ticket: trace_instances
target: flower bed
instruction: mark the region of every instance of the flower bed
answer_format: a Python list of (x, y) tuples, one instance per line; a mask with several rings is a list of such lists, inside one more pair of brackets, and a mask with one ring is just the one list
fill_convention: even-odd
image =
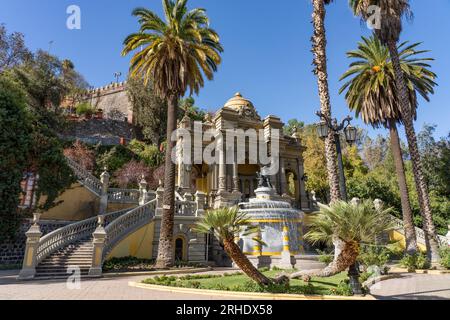
[[(289, 286), (279, 285), (275, 285), (268, 287), (261, 287), (244, 275), (240, 273), (232, 273), (234, 274), (214, 275), (191, 275), (179, 277), (171, 276), (165, 276), (150, 278), (143, 281), (146, 284), (185, 288), (242, 292), (277, 293), (293, 294), (312, 295), (326, 295), (351, 296), (352, 292), (348, 282), (348, 278), (346, 273), (342, 273), (328, 278), (313, 278), (307, 283), (302, 280), (291, 280)], [(274, 277), (281, 272), (273, 270), (263, 273), (270, 277)]]

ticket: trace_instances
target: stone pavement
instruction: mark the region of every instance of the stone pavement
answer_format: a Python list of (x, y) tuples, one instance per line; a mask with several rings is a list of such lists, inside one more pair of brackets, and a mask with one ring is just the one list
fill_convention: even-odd
[(96, 279), (87, 279), (81, 281), (81, 289), (69, 289), (65, 280), (52, 280), (19, 282), (15, 279), (19, 271), (0, 271), (0, 300), (220, 300), (231, 299), (217, 296), (213, 297), (202, 295), (198, 295), (147, 290), (128, 286), (128, 282), (133, 281), (138, 282), (150, 276), (119, 277)]
[[(0, 300), (232, 300), (229, 296), (225, 297), (166, 292), (162, 291), (155, 291), (131, 287), (127, 284), (131, 281), (138, 282), (149, 276), (122, 277), (82, 280), (80, 289), (72, 289), (68, 288), (65, 280), (50, 280), (19, 282), (15, 279), (19, 271), (0, 271)], [(387, 280), (375, 285), (371, 288), (372, 294), (378, 299), (450, 299), (450, 274), (444, 275), (410, 274), (403, 274), (401, 278)], [(223, 273), (223, 270), (216, 273)]]
[(371, 287), (371, 293), (375, 298), (383, 300), (395, 300), (400, 299), (417, 300), (440, 299), (438, 300), (450, 299), (450, 274), (440, 275), (416, 274), (402, 274), (400, 278), (390, 279), (379, 283)]

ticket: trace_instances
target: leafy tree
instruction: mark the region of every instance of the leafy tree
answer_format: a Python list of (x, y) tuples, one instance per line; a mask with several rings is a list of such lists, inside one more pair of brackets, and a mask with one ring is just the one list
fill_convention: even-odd
[(32, 129), (29, 117), (26, 110), (26, 101), (24, 93), (16, 87), (4, 77), (0, 76), (0, 244), (5, 238), (14, 236), (18, 228), (20, 221), (20, 216), (18, 211), (19, 199), (21, 191), (20, 183), (27, 168), (32, 139)]
[(179, 105), (179, 109), (183, 112), (180, 112), (179, 118), (180, 120), (185, 116), (187, 115), (191, 120), (196, 121), (203, 121), (206, 115), (206, 111), (203, 110), (195, 105), (195, 99), (191, 96), (186, 98), (180, 99)]
[[(167, 102), (167, 125), (166, 136), (169, 137), (177, 129), (178, 107), (179, 100), (189, 88), (191, 93), (198, 93), (204, 84), (204, 75), (210, 81), (222, 60), (220, 54), (223, 50), (218, 35), (209, 25), (209, 20), (204, 9), (187, 10), (187, 0), (162, 0), (165, 22), (156, 13), (144, 8), (138, 8), (133, 11), (133, 15), (139, 19), (140, 27), (139, 31), (128, 36), (124, 42), (123, 55), (134, 53), (130, 63), (131, 77), (143, 78), (145, 84), (152, 82), (156, 93), (159, 97)], [(157, 267), (166, 268), (174, 265), (173, 235), (175, 206), (175, 165), (172, 161), (171, 157), (176, 141), (169, 141), (166, 148), (164, 192), (164, 206), (158, 252)]]
[(303, 153), (304, 161), (304, 168), (308, 178), (306, 182), (306, 187), (309, 192), (315, 192), (317, 197), (321, 199), (323, 203), (328, 203), (329, 195), (329, 184), (327, 180), (326, 161), (324, 150), (324, 142), (320, 138), (314, 125), (307, 125), (300, 131), (301, 133), (302, 144), (306, 147), (306, 151)]
[(167, 113), (166, 115), (167, 104), (155, 94), (152, 84), (150, 80), (146, 85), (142, 79), (130, 77), (127, 83), (127, 93), (132, 104), (134, 117), (134, 123), (138, 128), (144, 140), (151, 143), (159, 146), (166, 138), (165, 128), (167, 124)]
[(300, 121), (296, 119), (290, 119), (284, 129), (283, 128), (284, 134), (291, 136), (298, 130), (300, 130), (304, 128), (305, 124), (303, 121)]
[(26, 46), (25, 43), (23, 34), (16, 32), (8, 35), (6, 28), (4, 24), (0, 24), (0, 72), (14, 67), (21, 64), (32, 57), (31, 53)]
[(80, 165), (86, 170), (91, 172), (94, 170), (95, 162), (95, 156), (94, 151), (86, 146), (78, 140), (73, 143), (72, 146), (64, 150), (64, 155), (72, 160), (76, 162)]
[(425, 125), (421, 132), (419, 133), (418, 138), (419, 145), (422, 156), (425, 175), (430, 189), (438, 193), (439, 194), (450, 198), (450, 151), (450, 133), (445, 137), (437, 141), (436, 140), (433, 135), (437, 126)]
[(152, 176), (150, 168), (143, 163), (132, 160), (126, 164), (120, 169), (115, 173), (114, 178), (117, 184), (122, 188), (138, 188), (142, 178), (149, 180)]
[(138, 158), (144, 162), (148, 166), (152, 168), (156, 168), (163, 164), (164, 159), (164, 155), (156, 145), (148, 145), (144, 143), (137, 140), (132, 140), (129, 145), (128, 148), (137, 155)]

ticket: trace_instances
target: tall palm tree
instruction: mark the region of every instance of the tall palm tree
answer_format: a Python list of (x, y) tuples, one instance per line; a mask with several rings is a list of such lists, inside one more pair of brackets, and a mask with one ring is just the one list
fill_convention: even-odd
[(167, 102), (168, 107), (167, 128), (168, 145), (166, 149), (163, 210), (157, 262), (157, 267), (164, 268), (172, 266), (174, 262), (173, 241), (173, 234), (175, 207), (175, 165), (172, 161), (171, 154), (176, 142), (170, 140), (171, 135), (177, 128), (178, 100), (189, 90), (197, 94), (204, 83), (204, 75), (209, 80), (213, 80), (213, 75), (221, 61), (220, 54), (223, 50), (217, 33), (209, 27), (209, 20), (204, 9), (187, 10), (187, 0), (163, 0), (162, 3), (164, 11), (165, 21), (152, 11), (144, 8), (136, 8), (132, 14), (137, 17), (140, 25), (139, 31), (130, 35), (125, 39), (122, 56), (134, 52), (130, 65), (131, 76), (144, 78), (146, 84), (151, 80), (156, 94)]
[(254, 241), (260, 241), (257, 235), (259, 231), (259, 228), (252, 225), (244, 213), (239, 212), (238, 208), (234, 207), (232, 208), (225, 208), (209, 211), (202, 217), (201, 221), (197, 223), (194, 231), (199, 233), (208, 234), (213, 230), (214, 234), (218, 240), (222, 242), (225, 251), (229, 256), (244, 273), (259, 284), (265, 286), (271, 284), (272, 280), (268, 278), (257, 269), (249, 260), (235, 241), (236, 238), (255, 235)]
[(305, 235), (305, 239), (313, 243), (325, 243), (330, 244), (335, 241), (335, 237), (339, 238), (342, 244), (338, 258), (333, 261), (329, 266), (322, 270), (302, 271), (292, 274), (290, 278), (297, 278), (306, 275), (313, 275), (323, 277), (329, 277), (342, 272), (354, 265), (357, 260), (360, 250), (361, 244), (374, 244), (378, 236), (393, 229), (394, 225), (390, 217), (391, 209), (375, 209), (371, 200), (366, 200), (358, 204), (350, 203), (339, 201), (330, 205), (332, 206), (320, 205), (320, 212), (309, 220), (307, 224), (310, 230)]
[(412, 109), (410, 105), (409, 92), (401, 65), (397, 43), (399, 40), (402, 29), (402, 18), (411, 16), (410, 8), (408, 0), (349, 0), (350, 5), (356, 15), (360, 16), (365, 20), (369, 19), (372, 14), (368, 8), (374, 4), (380, 8), (381, 17), (379, 29), (375, 29), (375, 33), (382, 43), (388, 47), (393, 65), (399, 99), (401, 115), (404, 125), (413, 167), (413, 172), (422, 216), (426, 238), (428, 253), (432, 264), (439, 264), (439, 246), (435, 227), (433, 222), (428, 189), (422, 167), (420, 155), (413, 120)]
[[(346, 90), (346, 99), (350, 109), (355, 111), (357, 117), (361, 117), (365, 123), (370, 124), (374, 127), (382, 126), (389, 129), (391, 144), (397, 175), (402, 208), (406, 242), (406, 250), (409, 255), (417, 252), (417, 242), (412, 213), (406, 181), (405, 171), (397, 124), (402, 122), (401, 112), (399, 108), (398, 94), (392, 62), (387, 47), (383, 46), (378, 38), (373, 36), (369, 38), (362, 37), (363, 41), (358, 44), (358, 50), (348, 52), (347, 57), (358, 60), (351, 63), (349, 70), (342, 76), (340, 80), (349, 79), (340, 90), (340, 94)], [(416, 116), (417, 92), (427, 100), (434, 91), (436, 75), (428, 69), (431, 58), (420, 58), (416, 56), (427, 51), (416, 51), (419, 43), (409, 45), (405, 42), (400, 45), (398, 49), (405, 80), (407, 81), (409, 102), (413, 116)]]
[[(313, 12), (312, 17), (314, 32), (312, 39), (313, 47), (312, 51), (314, 56), (313, 63), (315, 67), (314, 73), (317, 75), (319, 95), (321, 106), (321, 113), (331, 119), (331, 106), (328, 81), (326, 46), (327, 42), (326, 37), (325, 21), (326, 11), (325, 6), (332, 2), (332, 0), (312, 0), (313, 8)], [(331, 131), (325, 142), (325, 152), (327, 164), (327, 170), (330, 187), (330, 194), (331, 202), (340, 201), (342, 196), (340, 193), (339, 178), (336, 158), (335, 135)]]

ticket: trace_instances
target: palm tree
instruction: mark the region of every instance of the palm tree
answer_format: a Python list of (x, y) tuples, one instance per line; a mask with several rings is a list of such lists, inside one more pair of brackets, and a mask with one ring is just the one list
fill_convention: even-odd
[(332, 206), (320, 205), (320, 211), (317, 215), (313, 216), (307, 224), (310, 229), (305, 235), (305, 239), (313, 243), (319, 242), (329, 244), (335, 242), (337, 236), (342, 246), (338, 250), (338, 257), (328, 266), (322, 270), (303, 271), (291, 274), (291, 278), (297, 278), (306, 275), (312, 275), (322, 277), (329, 277), (342, 272), (354, 265), (357, 260), (360, 250), (361, 244), (374, 244), (378, 236), (393, 229), (394, 226), (390, 217), (391, 209), (375, 209), (371, 200), (366, 200), (358, 204), (340, 201), (330, 205)]
[(409, 92), (402, 68), (397, 43), (399, 40), (402, 29), (402, 18), (411, 16), (410, 8), (408, 0), (349, 0), (351, 8), (356, 15), (360, 16), (365, 20), (369, 19), (371, 14), (369, 7), (375, 5), (379, 7), (381, 15), (380, 24), (380, 28), (375, 30), (375, 34), (380, 40), (382, 44), (387, 46), (389, 50), (394, 71), (398, 93), (401, 114), (404, 125), (409, 147), (420, 208), (423, 220), (429, 258), (432, 264), (439, 264), (439, 246), (435, 227), (433, 222), (428, 189), (422, 168), (421, 160), (413, 120), (412, 109), (410, 105)]
[(204, 75), (209, 80), (213, 80), (213, 75), (221, 61), (220, 54), (223, 50), (217, 33), (209, 27), (209, 20), (204, 9), (187, 10), (187, 0), (162, 0), (165, 21), (152, 11), (144, 8), (136, 8), (132, 14), (138, 18), (141, 30), (128, 36), (125, 40), (122, 56), (134, 52), (130, 65), (131, 77), (138, 77), (143, 78), (145, 83), (152, 81), (155, 92), (160, 98), (166, 101), (168, 106), (167, 131), (168, 143), (165, 160), (164, 198), (163, 203), (164, 207), (161, 228), (157, 261), (157, 267), (164, 268), (172, 266), (174, 262), (173, 241), (173, 232), (175, 208), (175, 165), (172, 161), (171, 154), (176, 142), (170, 140), (171, 135), (177, 128), (178, 100), (189, 90), (197, 94), (204, 83)]
[[(328, 82), (326, 47), (327, 40), (326, 39), (325, 21), (326, 11), (325, 6), (332, 2), (332, 0), (312, 0), (313, 8), (312, 18), (313, 22), (314, 34), (312, 38), (313, 46), (313, 50), (312, 50), (314, 57), (313, 63), (315, 67), (314, 73), (316, 74), (318, 81), (318, 87), (321, 106), (321, 112), (331, 120), (331, 106)], [(336, 157), (335, 138), (334, 134), (330, 129), (330, 133), (325, 142), (325, 153), (326, 157), (328, 178), (330, 186), (330, 194), (331, 202), (342, 200), (340, 192), (339, 179)]]
[(262, 286), (266, 286), (272, 283), (272, 280), (268, 278), (257, 269), (252, 264), (235, 241), (236, 238), (255, 235), (254, 241), (261, 242), (257, 236), (259, 229), (251, 224), (244, 213), (239, 212), (238, 208), (234, 207), (232, 208), (225, 208), (209, 211), (203, 216), (194, 229), (194, 231), (199, 233), (208, 234), (212, 231), (217, 239), (223, 243), (224, 249), (227, 254), (246, 275)]
[[(368, 38), (362, 37), (363, 41), (359, 43), (358, 50), (348, 52), (346, 56), (358, 60), (351, 63), (349, 70), (340, 78), (342, 80), (353, 77), (340, 88), (340, 93), (346, 91), (346, 99), (350, 109), (355, 111), (357, 117), (361, 116), (364, 122), (377, 128), (383, 126), (389, 129), (392, 150), (398, 179), (403, 215), (406, 243), (406, 253), (411, 254), (417, 253), (417, 241), (406, 181), (405, 171), (397, 124), (402, 122), (401, 112), (399, 108), (398, 94), (392, 62), (387, 47), (383, 46), (378, 38), (372, 36)], [(419, 43), (409, 45), (405, 42), (399, 46), (399, 55), (405, 79), (408, 83), (410, 106), (413, 106), (412, 113), (416, 116), (417, 92), (428, 101), (429, 94), (434, 92), (433, 88), (436, 84), (434, 80), (436, 75), (428, 69), (430, 65), (426, 62), (434, 60), (430, 58), (420, 58), (416, 56), (427, 51), (416, 51)]]

